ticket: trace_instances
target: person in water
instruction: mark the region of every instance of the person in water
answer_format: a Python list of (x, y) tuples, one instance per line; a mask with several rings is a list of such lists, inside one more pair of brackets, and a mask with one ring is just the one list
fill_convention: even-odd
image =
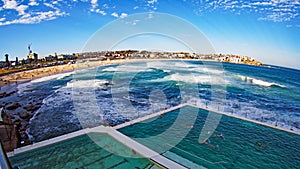
[(257, 140), (256, 145), (260, 147), (264, 147), (265, 145), (262, 143), (258, 141)]
[(269, 148), (269, 147), (261, 142), (258, 141), (254, 144), (256, 145), (263, 148)]
[(221, 134), (217, 134), (215, 135), (216, 137), (224, 139), (224, 137), (222, 133)]
[(209, 146), (210, 147), (216, 148), (215, 147), (215, 146), (211, 144), (208, 138), (204, 140), (203, 143), (204, 144)]

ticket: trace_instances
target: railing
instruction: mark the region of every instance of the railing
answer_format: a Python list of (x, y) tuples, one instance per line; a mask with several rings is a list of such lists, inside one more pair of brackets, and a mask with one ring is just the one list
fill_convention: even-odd
[(0, 147), (0, 163), (1, 169), (10, 169), (12, 168), (7, 156), (5, 152), (1, 142), (0, 141), (1, 146)]

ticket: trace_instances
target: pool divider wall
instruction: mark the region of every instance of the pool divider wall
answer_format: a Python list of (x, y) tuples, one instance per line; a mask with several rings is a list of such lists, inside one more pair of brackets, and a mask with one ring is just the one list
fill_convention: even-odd
[(92, 133), (107, 134), (122, 144), (133, 150), (139, 154), (143, 157), (147, 158), (152, 161), (163, 167), (168, 168), (172, 168), (185, 169), (187, 168), (163, 156), (156, 152), (141, 144), (137, 142), (125, 135), (119, 132), (113, 128), (112, 127), (98, 126), (99, 127), (83, 129), (75, 132), (74, 132), (60, 136), (47, 140), (36, 143), (23, 147), (16, 149), (12, 152), (7, 153), (7, 156), (10, 157), (29, 151), (30, 151), (57, 143), (63, 141), (86, 134)]
[(127, 122), (124, 123), (113, 127), (115, 129), (119, 129), (124, 127), (129, 126), (133, 124), (141, 122), (152, 118), (155, 117), (159, 116), (164, 114), (175, 110), (186, 106), (191, 106), (187, 103), (182, 103), (184, 104), (180, 104), (176, 106), (172, 107), (168, 109), (163, 110), (159, 112), (155, 113), (142, 117), (135, 119), (131, 121)]
[(239, 116), (223, 112), (216, 110), (203, 107), (199, 104), (186, 103), (185, 105), (188, 106), (195, 107), (195, 108), (207, 110), (207, 111), (216, 113), (230, 117), (246, 121), (250, 122), (264, 126), (272, 128), (278, 130), (284, 131), (290, 133), (295, 134), (300, 136), (300, 133), (295, 131), (282, 128), (274, 126), (274, 125), (269, 124), (254, 120)]
[(138, 118), (133, 120), (113, 127), (115, 129), (119, 129), (124, 127), (129, 126), (133, 124), (141, 122), (157, 116), (162, 115), (169, 112), (183, 107), (188, 106), (194, 107), (200, 109), (207, 110), (207, 111), (223, 115), (234, 118), (239, 119), (257, 124), (272, 128), (278, 130), (284, 131), (290, 133), (298, 135), (300, 135), (300, 133), (295, 131), (290, 130), (274, 126), (274, 125), (269, 124), (265, 123), (239, 116), (227, 113), (201, 106), (200, 104), (194, 103), (195, 104), (191, 103), (187, 102), (187, 103), (180, 104), (176, 106), (172, 107), (168, 109), (163, 110), (159, 112), (155, 113), (142, 117)]

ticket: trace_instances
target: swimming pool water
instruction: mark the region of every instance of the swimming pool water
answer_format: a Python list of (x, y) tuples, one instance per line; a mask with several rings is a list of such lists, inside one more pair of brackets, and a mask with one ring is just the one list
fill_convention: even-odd
[[(10, 158), (10, 161), (13, 167), (17, 166), (23, 169), (30, 168), (55, 168), (59, 169), (66, 168), (70, 169), (81, 168), (86, 168), (90, 169), (97, 168), (97, 169), (118, 168), (122, 169), (125, 168), (143, 168), (150, 169), (161, 168), (148, 159), (144, 158), (116, 140), (107, 134), (91, 133), (91, 134), (79, 136), (68, 140), (34, 150), (16, 155)], [(126, 153), (126, 157), (120, 156), (112, 151), (116, 151)]]
[[(152, 139), (151, 142), (147, 139), (140, 139), (143, 138), (149, 138), (161, 134), (166, 131), (166, 129), (171, 128), (179, 114), (179, 110), (177, 110), (164, 114), (162, 118), (148, 119), (149, 123), (146, 121), (138, 123), (119, 129), (119, 131), (167, 157), (180, 163), (180, 159), (185, 159), (194, 164), (208, 168), (265, 168), (274, 168), (296, 168), (300, 166), (300, 151), (299, 147), (300, 143), (300, 136), (271, 128), (250, 122), (223, 115), (219, 125), (208, 140), (209, 144), (199, 143), (198, 139), (208, 114), (208, 110), (199, 109), (197, 118), (192, 128), (184, 138), (175, 146), (170, 145), (172, 138), (166, 139)], [(196, 109), (196, 108), (188, 106), (182, 108), (192, 111)], [(179, 126), (176, 132), (182, 132), (180, 128), (186, 128), (183, 126)], [(218, 134), (222, 134), (224, 138), (217, 137)], [(177, 135), (175, 131), (173, 138), (176, 138)], [(187, 166), (185, 161), (180, 164)], [(188, 117), (189, 113), (186, 113), (186, 117)]]

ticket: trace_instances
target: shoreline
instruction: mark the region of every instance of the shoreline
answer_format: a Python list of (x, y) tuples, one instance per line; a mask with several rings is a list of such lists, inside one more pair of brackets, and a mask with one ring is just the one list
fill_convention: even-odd
[(96, 61), (91, 61), (80, 63), (70, 64), (58, 65), (47, 67), (38, 68), (30, 70), (26, 70), (12, 73), (0, 76), (0, 93), (2, 89), (2, 88), (6, 86), (8, 86), (15, 83), (22, 83), (22, 81), (28, 82), (33, 80), (39, 78), (56, 74), (69, 72), (84, 68), (92, 67), (96, 67), (106, 65), (123, 63), (134, 62), (158, 61), (171, 61), (175, 60), (176, 61), (180, 60), (185, 61), (185, 60), (190, 61), (212, 62), (219, 64), (227, 63), (244, 65), (257, 66), (257, 65), (246, 64), (244, 63), (222, 62), (210, 59), (181, 59), (183, 58), (178, 59), (174, 58), (168, 59), (165, 58), (159, 59), (154, 58), (156, 59), (118, 59), (114, 60)]
[[(121, 60), (101, 61), (91, 61), (80, 63), (68, 65), (61, 65), (49, 67), (35, 69), (11, 74), (0, 77), (1, 81), (0, 82), (0, 98), (2, 102), (2, 106), (0, 102), (0, 106), (5, 108), (9, 106), (14, 103), (3, 104), (3, 100), (7, 97), (18, 97), (18, 85), (32, 81), (32, 80), (54, 75), (58, 74), (71, 72), (82, 69), (90, 68), (94, 68), (102, 66), (117, 64), (137, 62), (158, 61), (167, 61), (178, 60), (187, 61), (185, 60), (208, 62), (216, 62), (218, 65), (223, 63), (212, 60), (206, 60), (184, 59), (125, 59), (119, 59)], [(30, 120), (32, 119), (42, 104), (43, 99), (39, 98), (35, 98), (28, 107), (27, 101), (14, 102), (21, 105), (15, 109), (9, 111), (9, 113), (3, 113), (13, 122), (19, 122), (21, 126), (18, 131), (21, 136), (20, 141), (26, 142), (19, 147), (32, 144), (32, 143), (27, 132), (29, 125)], [(18, 112), (20, 106), (22, 113)], [(278, 127), (275, 129), (285, 130), (279, 127)], [(4, 79), (6, 80), (7, 84), (4, 84)], [(28, 111), (22, 112), (25, 108)], [(294, 132), (299, 134), (299, 132)]]

